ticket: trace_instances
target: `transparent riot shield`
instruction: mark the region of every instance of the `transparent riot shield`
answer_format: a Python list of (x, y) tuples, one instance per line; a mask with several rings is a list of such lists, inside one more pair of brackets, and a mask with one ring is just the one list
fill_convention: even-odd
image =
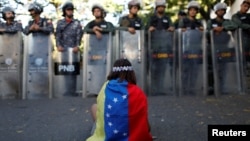
[(83, 86), (83, 96), (85, 97), (89, 95), (97, 95), (99, 92), (102, 86), (107, 79), (107, 77), (110, 71), (112, 63), (111, 50), (112, 52), (112, 33), (108, 33), (110, 34), (103, 34), (101, 39), (98, 39), (95, 34), (85, 34), (84, 37), (84, 44), (85, 42), (83, 57)]
[(21, 98), (21, 79), (22, 55), (22, 35), (21, 33), (17, 33), (15, 34), (0, 34), (0, 99), (6, 99)]
[(175, 88), (176, 88), (175, 84), (176, 60), (175, 56), (174, 32), (168, 32), (165, 30), (156, 30), (158, 31), (150, 32), (148, 34), (148, 54), (149, 66), (149, 70), (148, 75), (149, 73), (148, 89), (149, 87), (148, 93), (151, 95), (174, 95), (175, 93)]
[(80, 53), (78, 52), (74, 52), (72, 47), (66, 47), (64, 51), (60, 52), (56, 50), (53, 53), (53, 87), (53, 96), (57, 98), (60, 98), (64, 96), (78, 96), (77, 87), (77, 77), (80, 77)]
[(250, 91), (250, 34), (249, 30), (247, 31), (241, 30), (243, 29), (238, 29), (234, 34), (234, 38), (236, 42), (239, 49), (239, 59), (240, 77), (241, 87), (240, 92), (243, 94), (249, 93)]
[(22, 95), (23, 99), (30, 99), (47, 98), (51, 98), (52, 93), (51, 90), (50, 83), (51, 85), (51, 75), (51, 55), (52, 45), (51, 36), (49, 35), (38, 34), (34, 35), (30, 34), (24, 38), (24, 53), (23, 74), (23, 82), (22, 86), (23, 90), (22, 89), (23, 93)]
[(178, 60), (178, 85), (179, 95), (207, 95), (208, 88), (207, 81), (207, 53), (205, 37), (205, 33), (195, 29), (187, 29), (186, 31), (182, 31), (179, 28), (178, 33), (178, 51), (179, 55)]
[(240, 77), (239, 62), (237, 58), (239, 58), (238, 54), (237, 53), (237, 48), (236, 43), (231, 32), (222, 32), (218, 34), (214, 34), (214, 32), (210, 31), (211, 40), (212, 58), (213, 65), (214, 83), (214, 89), (215, 95), (228, 94), (234, 94), (239, 92), (241, 86), (240, 81)]
[(118, 30), (117, 29), (116, 34), (116, 58), (126, 58), (130, 61), (135, 72), (137, 81), (137, 85), (143, 90), (146, 92), (147, 92), (146, 85), (147, 81), (146, 72), (146, 51), (144, 38), (144, 31), (142, 30), (137, 30), (135, 34), (132, 34), (126, 31)]

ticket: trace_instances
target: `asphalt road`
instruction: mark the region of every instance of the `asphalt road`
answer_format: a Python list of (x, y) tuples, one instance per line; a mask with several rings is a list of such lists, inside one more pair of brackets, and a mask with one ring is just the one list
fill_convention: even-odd
[[(95, 98), (67, 97), (62, 98), (52, 99), (24, 100), (0, 100), (0, 141), (85, 141), (90, 134), (93, 122), (90, 115), (89, 110), (91, 104), (95, 102)], [(151, 126), (152, 134), (157, 137), (156, 141), (207, 141), (207, 125), (212, 124), (246, 124), (250, 125), (250, 95), (226, 95), (218, 97), (210, 96), (205, 97), (185, 96), (181, 97), (169, 96), (152, 96), (148, 97), (149, 109), (149, 118)]]

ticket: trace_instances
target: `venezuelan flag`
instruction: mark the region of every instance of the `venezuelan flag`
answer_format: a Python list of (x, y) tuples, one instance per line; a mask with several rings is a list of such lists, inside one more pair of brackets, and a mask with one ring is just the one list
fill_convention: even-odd
[(86, 140), (89, 141), (152, 141), (152, 137), (149, 131), (147, 99), (146, 96), (141, 89), (137, 86), (129, 83), (125, 81), (119, 83), (118, 80), (110, 80), (105, 83), (102, 88), (97, 98), (97, 104), (98, 106), (97, 111), (97, 115), (96, 128), (93, 135)]

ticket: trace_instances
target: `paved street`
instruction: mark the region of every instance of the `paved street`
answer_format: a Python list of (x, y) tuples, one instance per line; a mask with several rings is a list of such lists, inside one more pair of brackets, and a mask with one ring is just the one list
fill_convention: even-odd
[[(27, 100), (0, 100), (0, 141), (85, 141), (90, 134), (90, 131), (93, 123), (89, 111), (91, 104), (95, 102), (95, 98), (89, 98), (83, 99), (80, 97), (63, 97), (65, 98), (51, 99)], [(202, 97), (186, 96), (182, 97), (166, 96), (154, 96), (148, 97), (149, 107), (149, 118), (152, 130), (152, 134), (157, 137), (157, 141), (207, 141), (207, 124), (250, 124), (250, 95), (226, 95), (216, 98), (213, 96)]]

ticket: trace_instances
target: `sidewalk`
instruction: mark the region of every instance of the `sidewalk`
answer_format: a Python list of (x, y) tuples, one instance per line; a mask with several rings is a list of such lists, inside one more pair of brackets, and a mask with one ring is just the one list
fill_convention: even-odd
[[(95, 102), (95, 98), (89, 98), (83, 99), (80, 97), (67, 97), (59, 99), (20, 100), (0, 100), (0, 141), (85, 141), (90, 134), (90, 131), (93, 123), (89, 112), (90, 105)], [(216, 98), (214, 96), (202, 97), (187, 96), (183, 97), (161, 96), (148, 97), (149, 109), (149, 118), (151, 126), (152, 134), (157, 137), (157, 141), (207, 141), (207, 124), (250, 124), (250, 95), (227, 95)]]

